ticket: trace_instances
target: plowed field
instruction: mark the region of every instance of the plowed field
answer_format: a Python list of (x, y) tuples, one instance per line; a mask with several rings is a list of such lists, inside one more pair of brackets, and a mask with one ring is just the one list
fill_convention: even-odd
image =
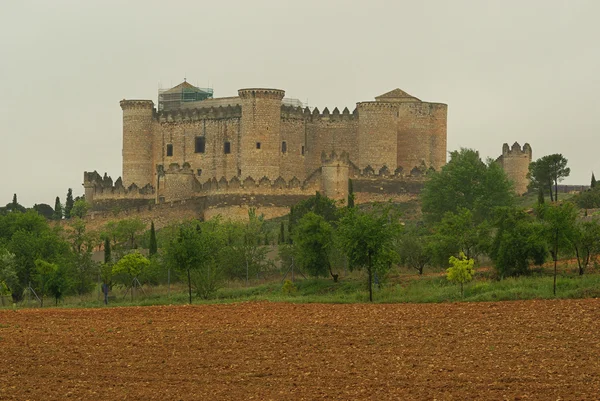
[(426, 400), (581, 399), (600, 400), (600, 299), (578, 300), (410, 305), (338, 305), (267, 303), (247, 303), (227, 305), (0, 311), (0, 400), (33, 400), (77, 399), (104, 400), (138, 399), (143, 400), (312, 400), (317, 399)]

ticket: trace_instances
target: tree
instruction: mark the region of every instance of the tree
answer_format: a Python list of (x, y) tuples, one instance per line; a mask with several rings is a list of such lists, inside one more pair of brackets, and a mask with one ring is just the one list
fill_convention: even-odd
[[(150, 264), (149, 260), (139, 253), (137, 252), (133, 252), (122, 257), (112, 268), (112, 274), (117, 281), (129, 288), (135, 285), (134, 281)], [(133, 289), (131, 296), (133, 300)]]
[(351, 268), (366, 268), (368, 277), (369, 300), (372, 301), (372, 288), (373, 274), (378, 271), (385, 272), (390, 266), (393, 261), (397, 260), (398, 256), (393, 248), (395, 240), (400, 230), (400, 226), (390, 207), (380, 207), (374, 206), (369, 210), (347, 209), (345, 215), (339, 220), (338, 235), (340, 246), (347, 255)]
[(447, 270), (447, 280), (460, 284), (461, 298), (464, 298), (464, 284), (470, 282), (472, 279), (475, 271), (474, 268), (474, 259), (467, 258), (465, 254), (461, 252), (458, 258), (450, 256), (449, 260), (450, 266)]
[(53, 218), (54, 214), (54, 210), (50, 205), (42, 203), (43, 204), (36, 204), (33, 206), (33, 210), (34, 210), (40, 214), (40, 215), (49, 220)]
[[(15, 255), (7, 250), (0, 248), (0, 297), (10, 294), (18, 287), (18, 279), (16, 267)], [(2, 303), (4, 300), (2, 297)]]
[(545, 237), (545, 228), (543, 224), (535, 221), (524, 211), (512, 208), (498, 208), (495, 213), (493, 224), (495, 234), (491, 242), (489, 254), (500, 277), (517, 276), (527, 274), (530, 262), (541, 265), (545, 262), (548, 251), (547, 243)]
[(300, 202), (291, 208), (289, 227), (290, 233), (293, 233), (295, 227), (299, 220), (308, 212), (312, 212), (323, 217), (327, 222), (331, 223), (336, 222), (339, 218), (338, 210), (335, 201), (325, 196), (323, 196), (318, 192), (313, 196)]
[(13, 212), (20, 212), (24, 213), (27, 209), (23, 206), (18, 203), (16, 194), (14, 194), (12, 200), (12, 202), (6, 205), (6, 210)]
[[(74, 202), (70, 212), (70, 217), (76, 217), (83, 218), (86, 216), (90, 206), (84, 199), (79, 199)], [(66, 214), (66, 210), (65, 208), (65, 212)]]
[(554, 262), (553, 294), (556, 295), (557, 263), (559, 257), (559, 253), (571, 248), (576, 235), (576, 227), (577, 211), (573, 204), (569, 202), (565, 203), (543, 206), (538, 212), (542, 219), (546, 224), (545, 236), (547, 241), (550, 246), (550, 253)]
[(578, 269), (579, 275), (583, 275), (588, 266), (591, 261), (595, 261), (600, 251), (600, 222), (596, 219), (589, 221), (577, 221), (573, 235), (570, 241), (574, 249), (578, 264)]
[(62, 206), (60, 200), (58, 196), (57, 196), (55, 200), (55, 204), (54, 209), (53, 219), (57, 220), (61, 220), (63, 216)]
[(432, 237), (423, 229), (421, 229), (415, 225), (407, 226), (399, 239), (397, 246), (397, 250), (400, 259), (400, 263), (417, 271), (419, 275), (422, 275), (425, 266), (431, 264), (433, 260), (432, 253)]
[(169, 266), (187, 275), (189, 298), (189, 303), (192, 304), (192, 288), (196, 289), (197, 294), (206, 299), (218, 289), (222, 282), (223, 276), (222, 266), (218, 262), (227, 240), (219, 228), (219, 221), (210, 221), (196, 225), (190, 224), (181, 225), (178, 236), (168, 243), (165, 250), (165, 258)]
[(313, 277), (325, 276), (329, 273), (336, 283), (339, 275), (332, 272), (329, 254), (333, 244), (333, 228), (323, 217), (312, 212), (308, 212), (299, 220), (293, 235), (298, 264)]
[(353, 187), (353, 183), (352, 179), (349, 179), (348, 182), (348, 202), (347, 204), (348, 208), (353, 208), (354, 206), (355, 197)]
[[(542, 157), (534, 162), (530, 163), (528, 176), (530, 180), (530, 188), (537, 189), (541, 187), (546, 189), (547, 187), (550, 194), (551, 201), (558, 201), (558, 183), (570, 175), (570, 168), (567, 166), (568, 160), (561, 155), (563, 154), (552, 154)], [(554, 197), (552, 194), (552, 185), (554, 185)]]
[(486, 222), (476, 223), (473, 214), (470, 210), (461, 207), (456, 213), (447, 212), (439, 223), (435, 226), (434, 245), (434, 252), (439, 261), (447, 261), (450, 255), (459, 255), (462, 251), (467, 259), (473, 259), (483, 252), (489, 241), (489, 232)]
[(115, 228), (114, 226), (115, 233), (113, 233), (119, 240), (124, 242), (128, 242), (129, 249), (133, 249), (137, 248), (137, 244), (136, 239), (139, 233), (140, 233), (146, 229), (146, 224), (136, 217), (131, 219), (124, 219), (117, 222)]
[(73, 189), (69, 188), (66, 196), (66, 200), (65, 204), (64, 213), (65, 218), (67, 219), (71, 218), (71, 212), (73, 208), (74, 204), (73, 193), (72, 195), (72, 190)]
[(250, 276), (258, 275), (270, 265), (267, 256), (269, 249), (266, 245), (261, 245), (264, 233), (264, 220), (262, 216), (257, 216), (254, 209), (250, 209), (248, 213), (249, 220), (245, 223), (229, 223), (223, 224), (227, 239), (227, 244), (226, 249), (221, 257), (221, 262), (224, 267), (226, 276), (233, 279), (245, 279), (246, 285), (248, 284)]
[(104, 242), (104, 262), (105, 264), (112, 263), (111, 247), (110, 243), (110, 239), (107, 237), (105, 237)]
[(596, 181), (594, 173), (592, 172), (590, 188), (593, 189), (594, 189), (596, 185)]
[(279, 244), (283, 244), (286, 242), (285, 235), (285, 226), (283, 220), (280, 223), (280, 229), (278, 241)]
[(37, 259), (35, 262), (36, 270), (36, 275), (38, 286), (38, 293), (40, 297), (40, 306), (43, 307), (43, 301), (47, 290), (47, 286), (52, 277), (58, 269), (58, 266), (55, 264), (47, 262), (41, 259)]
[(498, 163), (491, 160), (485, 163), (481, 160), (477, 151), (469, 149), (463, 149), (450, 153), (450, 161), (437, 172), (432, 172), (421, 193), (422, 209), (426, 222), (440, 222), (446, 212), (456, 213), (462, 208), (472, 212), (475, 220), (478, 223), (490, 217), (494, 208), (502, 206), (511, 206), (514, 202), (514, 196), (511, 183)]
[(156, 236), (154, 224), (152, 220), (151, 224), (150, 233), (149, 254), (151, 257), (153, 256), (157, 253), (158, 249)]

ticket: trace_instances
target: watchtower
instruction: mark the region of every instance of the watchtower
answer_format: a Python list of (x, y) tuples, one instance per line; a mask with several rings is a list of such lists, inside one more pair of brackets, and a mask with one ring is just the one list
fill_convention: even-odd
[(154, 167), (153, 156), (153, 132), (152, 134), (153, 123), (154, 103), (150, 100), (123, 100), (119, 103), (123, 111), (123, 147), (122, 151), (123, 161), (123, 182), (125, 187), (129, 187), (133, 182), (140, 188), (148, 184), (153, 184)]
[(265, 176), (274, 181), (280, 175), (281, 139), (281, 106), (285, 91), (276, 89), (251, 88), (249, 89), (240, 89), (238, 93), (242, 104), (240, 151), (241, 164), (241, 176), (259, 179)]

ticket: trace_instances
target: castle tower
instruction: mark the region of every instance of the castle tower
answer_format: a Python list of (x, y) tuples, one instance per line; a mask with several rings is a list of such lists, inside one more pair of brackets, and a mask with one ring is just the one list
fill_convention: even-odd
[(280, 174), (280, 161), (282, 149), (281, 132), (281, 106), (285, 91), (276, 89), (252, 88), (250, 89), (240, 89), (238, 92), (242, 105), (240, 150), (241, 154), (241, 174), (242, 178), (251, 177), (257, 180), (265, 176), (274, 181)]
[(376, 102), (361, 102), (357, 104), (359, 118), (358, 125), (358, 147), (359, 151), (358, 160), (358, 167), (362, 170), (369, 166), (377, 172), (385, 165), (390, 171), (394, 171), (397, 166), (397, 132), (396, 128), (397, 108), (395, 104), (375, 101)]
[(332, 199), (339, 200), (341, 199), (346, 200), (348, 196), (349, 166), (349, 160), (348, 155), (345, 151), (338, 155), (335, 151), (328, 155), (324, 151), (321, 157), (322, 182), (321, 187), (324, 195)]
[(151, 100), (123, 100), (119, 103), (123, 111), (123, 147), (122, 151), (123, 161), (123, 183), (126, 188), (134, 183), (140, 188), (148, 184), (154, 185), (153, 138), (152, 132), (154, 105)]
[(424, 164), (427, 168), (432, 167), (438, 171), (446, 162), (447, 132), (447, 104), (433, 103), (424, 102), (400, 89), (396, 89), (375, 98), (379, 102), (390, 103), (396, 105), (397, 125), (397, 165), (407, 172), (411, 171), (414, 167), (420, 167)]
[(527, 176), (529, 169), (529, 165), (532, 160), (532, 150), (530, 145), (526, 142), (521, 149), (521, 147), (517, 141), (510, 148), (507, 143), (503, 144), (502, 155), (497, 160), (500, 164), (508, 177), (514, 183), (514, 189), (517, 195), (522, 195), (526, 193), (529, 182)]

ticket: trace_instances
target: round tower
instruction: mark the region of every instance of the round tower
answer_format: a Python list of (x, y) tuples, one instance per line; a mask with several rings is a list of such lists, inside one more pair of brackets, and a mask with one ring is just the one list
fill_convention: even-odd
[(265, 176), (274, 181), (280, 174), (280, 157), (282, 149), (281, 134), (281, 103), (285, 93), (283, 90), (258, 88), (240, 89), (238, 93), (241, 99), (242, 110), (240, 147), (241, 151), (241, 174), (242, 178), (251, 177), (257, 180)]
[(447, 141), (447, 105), (443, 104), (417, 101), (413, 102), (398, 103), (398, 155), (397, 162), (407, 174), (415, 167), (419, 168), (423, 165), (427, 168), (432, 167), (438, 171), (446, 163)]
[(392, 173), (397, 167), (397, 133), (396, 129), (397, 111), (397, 104), (377, 101), (375, 102), (362, 102), (357, 104), (359, 118), (358, 125), (358, 142), (359, 154), (358, 163), (361, 170), (369, 166), (377, 173), (385, 165)]
[(527, 177), (529, 166), (532, 160), (532, 151), (531, 147), (527, 142), (522, 148), (517, 141), (510, 147), (506, 142), (503, 146), (502, 156), (498, 159), (501, 161), (501, 165), (509, 179), (513, 182), (516, 195), (522, 195), (527, 193), (529, 181)]
[(128, 188), (133, 182), (140, 188), (149, 183), (153, 185), (154, 166), (153, 159), (153, 137), (152, 132), (154, 105), (151, 100), (123, 100), (119, 103), (123, 111), (123, 147), (122, 151), (123, 163), (123, 185)]

